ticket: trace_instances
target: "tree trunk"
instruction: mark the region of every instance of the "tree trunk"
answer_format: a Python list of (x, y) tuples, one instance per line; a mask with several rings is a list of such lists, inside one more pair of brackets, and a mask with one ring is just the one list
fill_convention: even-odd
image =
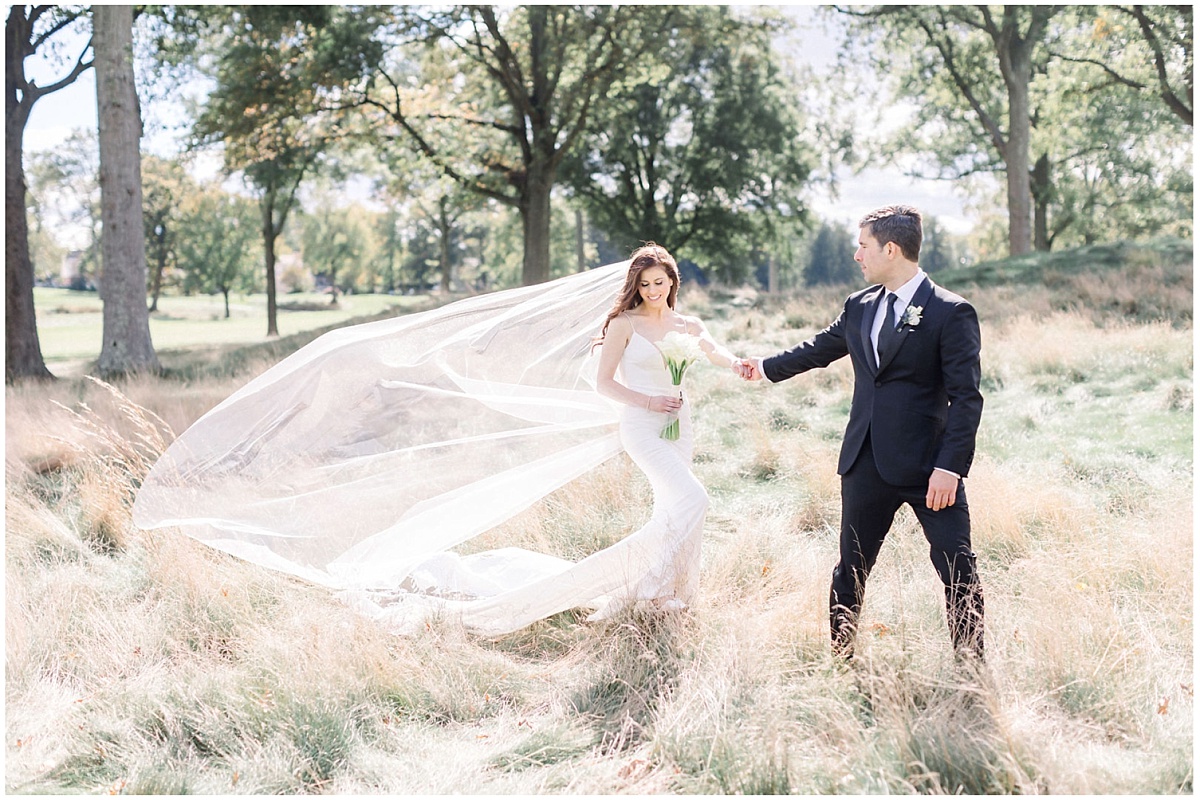
[(1032, 199), (1029, 162), (1029, 152), (1031, 144), (1031, 128), (1029, 116), (1029, 103), (1028, 82), (1021, 85), (1009, 93), (1009, 117), (1010, 133), (1006, 150), (1007, 198), (1009, 214), (1009, 236), (1010, 256), (1021, 255), (1032, 251)]
[(397, 213), (394, 206), (389, 206), (387, 246), (387, 254), (388, 258), (387, 275), (385, 283), (385, 291), (390, 294), (396, 291), (396, 271), (397, 237), (396, 233), (397, 221)]
[(586, 270), (584, 231), (584, 221), (582, 209), (576, 208), (574, 213), (576, 233), (575, 241), (576, 247), (577, 271), (582, 272)]
[(154, 240), (154, 248), (155, 264), (151, 284), (151, 303), (149, 307), (150, 312), (158, 312), (158, 302), (161, 292), (162, 280), (168, 254), (166, 239), (167, 235), (165, 225), (160, 224), (161, 233), (156, 230)]
[(448, 211), (448, 199), (445, 195), (439, 199), (439, 207), (438, 224), (440, 236), (439, 249), (439, 256), (441, 272), (441, 289), (444, 294), (448, 294), (451, 290), (452, 268), (450, 247), (451, 229), (451, 223)]
[(146, 267), (139, 145), (141, 122), (132, 66), (132, 6), (98, 6), (93, 7), (94, 44), (99, 126), (102, 247), (104, 270), (102, 289), (103, 311), (103, 342), (96, 368), (101, 375), (108, 376), (161, 369), (151, 341), (146, 295)]
[(276, 278), (276, 259), (275, 248), (276, 236), (273, 216), (274, 212), (275, 192), (272, 188), (264, 192), (260, 205), (262, 214), (262, 228), (266, 273), (267, 310), (268, 324), (267, 336), (278, 336), (277, 319), (276, 292), (275, 282)]
[(27, 36), (26, 31), (14, 29), (26, 22), (22, 7), (13, 7), (6, 24), (5, 69), (6, 76), (5, 159), (5, 260), (6, 272), (5, 339), (6, 350), (5, 359), (6, 383), (25, 378), (50, 379), (55, 378), (45, 366), (37, 330), (33, 291), (34, 281), (33, 268), (29, 253), (26, 205), (26, 182), (23, 167), (23, 133), (32, 105), (32, 99), (27, 92), (18, 100), (18, 76), (22, 75), (24, 54), (17, 43)]
[(1009, 137), (1002, 153), (1006, 165), (1010, 255), (1021, 255), (1032, 251), (1032, 199), (1030, 173), (1031, 129), (1029, 88), (1032, 77), (1032, 48), (1037, 36), (1033, 31), (1039, 27), (1036, 10), (1032, 11), (1033, 16), (1027, 38), (1022, 38), (1016, 29), (1017, 8), (1005, 7), (1005, 22), (1000, 38), (994, 41), (1008, 96)]
[(531, 285), (547, 281), (550, 277), (550, 249), (551, 191), (554, 181), (553, 168), (533, 162), (530, 166), (519, 207), (523, 223), (524, 249), (522, 279), (523, 285)]
[(222, 287), (221, 289), (224, 300), (224, 318), (228, 320), (231, 316), (230, 307), (230, 291), (228, 287)]
[(1034, 209), (1033, 214), (1034, 226), (1033, 233), (1035, 250), (1042, 252), (1048, 252), (1051, 248), (1048, 219), (1048, 209), (1051, 198), (1051, 185), (1050, 164), (1048, 156), (1044, 153), (1039, 156), (1034, 166), (1031, 178), (1031, 189)]
[(768, 285), (767, 289), (769, 294), (778, 294), (779, 290), (779, 286), (778, 265), (777, 261), (772, 254), (768, 253), (767, 257), (768, 277)]
[(5, 217), (6, 303), (5, 307), (6, 383), (25, 378), (54, 379), (44, 363), (37, 329), (33, 292), (34, 282), (33, 268), (29, 252), (26, 207), (26, 183), (23, 168), (23, 137), (24, 120), (9, 112), (6, 116), (5, 167)]

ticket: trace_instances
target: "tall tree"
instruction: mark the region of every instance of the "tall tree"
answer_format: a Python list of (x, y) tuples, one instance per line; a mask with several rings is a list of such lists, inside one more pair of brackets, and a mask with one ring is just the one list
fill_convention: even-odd
[(797, 199), (812, 168), (810, 148), (804, 147), (795, 98), (800, 91), (788, 81), (771, 44), (779, 26), (770, 16), (753, 18), (725, 7), (681, 8), (672, 27), (660, 33), (670, 45), (647, 57), (641, 78), (599, 112), (578, 157), (569, 159), (564, 173), (585, 202), (594, 224), (631, 249), (643, 240), (653, 240), (674, 252), (689, 251), (693, 260), (704, 258), (719, 264), (723, 279), (742, 280), (753, 251), (763, 248), (773, 220), (800, 219), (804, 210)]
[(330, 144), (342, 135), (340, 115), (323, 113), (342, 92), (347, 81), (356, 78), (379, 59), (379, 46), (372, 43), (368, 33), (376, 28), (375, 12), (330, 6), (246, 6), (216, 10), (206, 22), (212, 29), (207, 47), (216, 64), (216, 87), (195, 125), (200, 143), (223, 143), (227, 171), (240, 172), (255, 191), (260, 206), (268, 304), (268, 336), (278, 335), (276, 293), (276, 243), (297, 203), (299, 187), (313, 173)]
[[(1011, 256), (1033, 250), (1031, 167), (1032, 126), (1030, 92), (1035, 71), (1042, 69), (1049, 54), (1045, 46), (1051, 20), (1062, 10), (1061, 6), (1032, 6), (887, 6), (864, 12), (850, 12), (862, 22), (857, 32), (877, 39), (876, 55), (883, 70), (895, 70), (898, 62), (917, 61), (907, 76), (910, 90), (920, 92), (931, 82), (958, 94), (984, 137), (1004, 164), (1008, 217), (1008, 243)], [(974, 154), (964, 152), (962, 159), (971, 160)]]
[[(524, 246), (522, 281), (527, 285), (550, 279), (551, 197), (561, 163), (585, 131), (591, 115), (608, 100), (622, 80), (636, 69), (641, 57), (663, 46), (658, 34), (677, 12), (671, 7), (530, 5), (509, 7), (457, 6), (447, 10), (407, 9), (402, 16), (403, 28), (428, 46), (424, 80), (414, 76), (410, 83), (397, 65), (383, 65), (359, 102), (379, 109), (404, 137), (432, 160), (447, 175), (486, 196), (517, 208), (522, 219)], [(439, 97), (429, 92), (437, 77)]]
[(16, 5), (11, 7), (6, 22), (5, 221), (6, 300), (5, 315), (5, 364), (6, 384), (22, 378), (49, 379), (53, 377), (45, 365), (38, 336), (33, 296), (34, 278), (29, 246), (23, 142), (24, 131), (35, 103), (41, 98), (74, 82), (93, 63), (85, 57), (92, 46), (90, 40), (59, 79), (41, 86), (26, 76), (25, 62), (28, 57), (52, 47), (85, 13), (53, 6), (32, 6)]
[[(1184, 231), (1182, 221), (1191, 219), (1191, 130), (1153, 88), (1156, 60), (1131, 12), (1120, 7), (1072, 6), (1059, 11), (1048, 23), (1042, 45), (1036, 49), (1034, 76), (1027, 97), (1030, 137), (1027, 165), (1034, 249), (1047, 250), (1059, 244)], [(995, 120), (1007, 113), (1007, 90), (995, 66), (994, 43), (981, 32), (966, 32), (951, 51), (960, 70), (953, 74), (925, 29), (913, 21), (913, 15), (934, 17), (936, 8), (882, 10), (884, 23), (859, 26), (859, 34), (875, 41), (876, 64), (897, 79), (897, 92), (919, 104), (922, 113), (890, 143), (891, 152), (917, 155), (917, 174), (951, 180), (975, 193), (990, 193), (991, 181), (962, 181), (973, 174), (1009, 173), (1009, 164), (995, 146), (977, 108), (983, 108)], [(1164, 51), (1164, 66), (1171, 86), (1187, 87), (1192, 65), (1190, 26), (1190, 15), (1163, 7), (1145, 7), (1161, 40), (1174, 43)], [(958, 78), (970, 79), (972, 94), (963, 94)]]
[(249, 283), (249, 274), (253, 268), (252, 246), (257, 236), (257, 210), (254, 203), (246, 199), (229, 195), (214, 187), (186, 197), (179, 210), (181, 216), (176, 242), (179, 267), (184, 274), (184, 292), (196, 290), (208, 293), (218, 292), (223, 295), (225, 319), (230, 317), (229, 292)]
[(365, 258), (372, 234), (367, 216), (362, 207), (336, 208), (326, 201), (311, 213), (304, 216), (302, 220), (303, 231), (302, 240), (305, 264), (317, 275), (326, 277), (330, 287), (330, 304), (336, 306), (341, 285), (353, 286), (355, 269)]
[(178, 235), (180, 203), (185, 196), (195, 190), (181, 163), (176, 160), (166, 160), (151, 156), (143, 157), (142, 166), (145, 236), (147, 243), (147, 257), (151, 300), (149, 312), (158, 311), (158, 301), (162, 291), (164, 277), (175, 256), (175, 243)]
[(99, 292), (103, 301), (102, 349), (95, 367), (102, 376), (111, 376), (162, 369), (151, 341), (146, 295), (146, 268), (139, 143), (142, 129), (132, 61), (133, 6), (99, 6), (93, 8), (94, 43), (99, 131), (103, 269)]
[[(1100, 66), (1083, 60), (1057, 57), (1035, 94), (1032, 183), (1035, 245), (1041, 251), (1056, 246), (1162, 234), (1188, 235), (1192, 216), (1192, 130), (1154, 93), (1111, 80)], [(1099, 20), (1093, 16), (1093, 8), (1070, 9), (1080, 19), (1060, 34), (1056, 52), (1087, 52), (1094, 43)], [(1137, 38), (1130, 38), (1130, 49), (1136, 49)], [(1137, 34), (1132, 26), (1123, 35)]]

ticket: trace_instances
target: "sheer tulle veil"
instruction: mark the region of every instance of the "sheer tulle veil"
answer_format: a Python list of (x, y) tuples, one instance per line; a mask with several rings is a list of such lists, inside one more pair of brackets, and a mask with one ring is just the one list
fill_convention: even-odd
[(590, 347), (625, 277), (627, 261), (545, 283), (465, 299), (430, 311), (339, 329), (324, 335), (267, 370), (202, 417), (173, 442), (150, 471), (137, 496), (133, 520), (144, 529), (171, 527), (243, 559), (349, 593), (385, 593), (400, 588), (418, 565), (495, 526), (620, 451), (616, 407), (594, 391), (598, 352)]

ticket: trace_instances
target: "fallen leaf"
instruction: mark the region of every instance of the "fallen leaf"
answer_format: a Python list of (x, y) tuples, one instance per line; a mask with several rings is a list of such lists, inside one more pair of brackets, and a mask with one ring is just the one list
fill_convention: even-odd
[(1182, 690), (1186, 693), (1188, 697), (1193, 697), (1194, 694), (1193, 689), (1193, 684), (1187, 684), (1181, 683), (1180, 686)]
[(1160, 715), (1166, 715), (1170, 701), (1170, 696), (1164, 696), (1160, 701), (1158, 705), (1157, 712)]
[(767, 561), (762, 567), (761, 574), (764, 577), (771, 571), (772, 567), (771, 562)]

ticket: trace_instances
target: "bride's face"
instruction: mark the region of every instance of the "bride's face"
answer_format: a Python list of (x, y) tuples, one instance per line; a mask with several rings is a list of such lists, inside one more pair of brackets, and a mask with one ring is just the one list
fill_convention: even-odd
[(655, 308), (667, 306), (669, 294), (672, 287), (672, 282), (666, 270), (658, 266), (653, 266), (642, 271), (639, 278), (639, 294), (646, 307)]

